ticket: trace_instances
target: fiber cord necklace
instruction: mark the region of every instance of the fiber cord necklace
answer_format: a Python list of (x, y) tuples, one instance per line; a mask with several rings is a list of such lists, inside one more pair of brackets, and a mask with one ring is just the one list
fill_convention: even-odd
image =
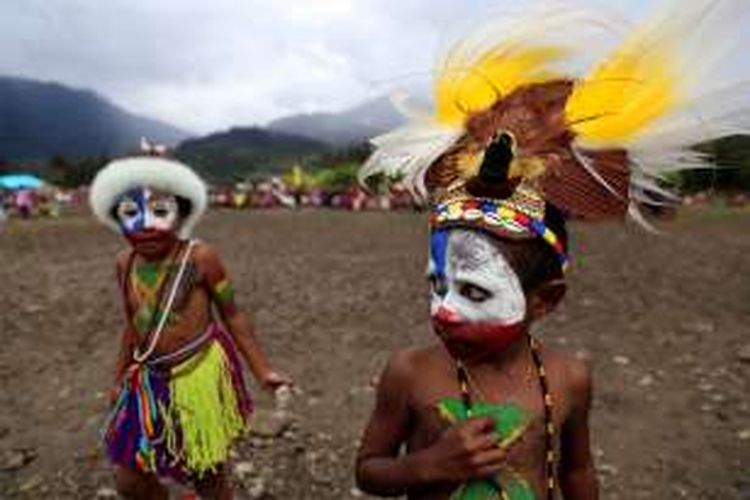
[[(528, 339), (532, 360), (536, 369), (540, 388), (542, 394), (544, 411), (545, 457), (545, 480), (547, 492), (546, 499), (550, 500), (554, 499), (555, 481), (554, 469), (555, 463), (554, 440), (554, 424), (552, 418), (552, 397), (550, 392), (546, 375), (539, 350), (540, 346), (537, 340), (529, 335)], [(469, 417), (472, 416), (473, 401), (470, 389), (470, 383), (480, 395), (487, 400), (480, 388), (470, 375), (468, 369), (460, 360), (456, 360), (456, 372), (462, 401)]]
[[(136, 345), (145, 341), (154, 329), (158, 321), (158, 312), (160, 307), (164, 305), (164, 290), (166, 285), (172, 282), (175, 272), (175, 263), (180, 253), (181, 243), (177, 243), (176, 249), (170, 250), (168, 262), (158, 264), (159, 269), (164, 268), (165, 272), (159, 272), (157, 277), (155, 291), (147, 290), (148, 293), (144, 294), (138, 276), (138, 272), (133, 270), (135, 257), (135, 251), (131, 254), (133, 257), (129, 263), (127, 270), (124, 291), (124, 296), (129, 299), (129, 291), (132, 290), (137, 305), (141, 308), (145, 305), (153, 304), (153, 310), (149, 311), (148, 325), (146, 325), (144, 339), (142, 342), (140, 340), (141, 335), (139, 335), (139, 341)], [(129, 313), (127, 317), (137, 321), (135, 316), (128, 300), (126, 300)], [(144, 329), (139, 328), (134, 324), (135, 330), (142, 332)]]
[[(158, 279), (157, 290), (153, 293), (148, 294), (153, 298), (154, 308), (150, 315), (144, 338), (141, 341), (141, 335), (138, 335), (135, 344), (136, 348), (140, 345), (149, 341), (158, 321), (159, 316), (158, 312), (164, 304), (164, 290), (166, 285), (172, 282), (174, 275), (174, 265), (178, 257), (183, 246), (183, 242), (178, 241), (177, 245), (169, 252), (164, 275)], [(139, 285), (135, 268), (136, 253), (133, 249), (130, 254), (127, 265), (122, 285), (124, 302), (127, 312), (127, 318), (132, 322), (134, 317), (134, 311), (129, 297), (131, 289), (135, 297), (136, 305), (142, 304), (148, 301), (139, 290)], [(137, 326), (133, 325), (135, 330), (138, 330)]]
[[(133, 358), (139, 365), (149, 358), (154, 351), (163, 331), (172, 308), (184, 274), (185, 272), (192, 248), (196, 242), (190, 240), (185, 247), (177, 274), (172, 281), (171, 285), (171, 289), (161, 314), (154, 314), (160, 318), (154, 330), (153, 323), (148, 339), (148, 346), (144, 352), (141, 352), (140, 346), (136, 346), (133, 353)], [(162, 302), (161, 297), (163, 290), (160, 290), (160, 294), (159, 306)], [(165, 284), (170, 280), (165, 279)], [(177, 255), (180, 254), (178, 249)]]

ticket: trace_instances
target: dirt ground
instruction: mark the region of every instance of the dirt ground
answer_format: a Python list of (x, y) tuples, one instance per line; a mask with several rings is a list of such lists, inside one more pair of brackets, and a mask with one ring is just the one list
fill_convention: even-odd
[[(560, 309), (535, 329), (543, 341), (591, 356), (596, 383), (592, 418), (595, 450), (604, 499), (750, 499), (750, 211), (728, 213), (702, 212), (680, 217), (665, 226), (667, 233), (657, 237), (638, 228), (613, 224), (573, 227), (575, 264), (569, 276), (569, 294)], [(276, 437), (252, 436), (238, 446), (233, 468), (238, 498), (344, 499), (365, 496), (353, 487), (352, 463), (357, 441), (373, 400), (371, 382), (392, 350), (433, 341), (427, 323), (427, 290), (425, 281), (426, 233), (423, 215), (407, 213), (266, 212), (213, 212), (199, 227), (198, 236), (218, 246), (235, 280), (241, 306), (254, 314), (260, 338), (275, 363), (296, 379), (301, 392), (291, 400), (292, 426)], [(0, 498), (104, 498), (114, 496), (111, 472), (96, 447), (121, 319), (112, 263), (122, 241), (86, 217), (70, 217), (57, 221), (13, 221), (0, 234)], [(259, 397), (260, 408), (271, 408), (271, 398)]]

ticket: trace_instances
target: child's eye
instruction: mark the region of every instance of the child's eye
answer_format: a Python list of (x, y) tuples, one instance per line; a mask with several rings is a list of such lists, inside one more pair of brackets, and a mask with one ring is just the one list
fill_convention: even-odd
[(165, 217), (169, 214), (169, 210), (165, 207), (158, 207), (154, 209), (154, 215), (157, 217), (161, 218)]
[(492, 293), (485, 289), (481, 287), (469, 283), (465, 283), (460, 286), (459, 293), (466, 298), (474, 302), (483, 302), (489, 299), (492, 295)]
[(139, 212), (139, 209), (137, 205), (128, 201), (126, 201), (121, 203), (117, 209), (117, 215), (121, 218), (133, 218), (137, 216)]

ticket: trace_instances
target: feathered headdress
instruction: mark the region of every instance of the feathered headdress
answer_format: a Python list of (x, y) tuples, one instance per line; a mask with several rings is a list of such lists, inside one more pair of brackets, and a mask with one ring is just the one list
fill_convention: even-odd
[[(401, 175), (415, 196), (432, 203), (431, 225), (471, 225), (511, 238), (542, 237), (556, 249), (564, 265), (567, 258), (558, 237), (545, 225), (545, 212), (550, 203), (569, 217), (593, 219), (629, 214), (640, 219), (638, 205), (677, 201), (673, 195), (660, 187), (658, 181), (665, 172), (710, 166), (710, 159), (691, 148), (701, 142), (750, 130), (750, 107), (738, 68), (747, 65), (734, 50), (742, 29), (747, 26), (750, 3), (745, 0), (698, 0), (678, 3), (635, 29), (623, 32), (620, 24), (604, 15), (573, 8), (551, 9), (525, 20), (517, 20), (476, 33), (455, 45), (441, 62), (434, 83), (434, 113), (414, 119), (402, 127), (372, 140), (376, 149), (360, 172), (361, 180), (378, 173)], [(615, 35), (619, 45), (598, 60), (585, 61), (596, 49), (606, 46), (598, 37)]]

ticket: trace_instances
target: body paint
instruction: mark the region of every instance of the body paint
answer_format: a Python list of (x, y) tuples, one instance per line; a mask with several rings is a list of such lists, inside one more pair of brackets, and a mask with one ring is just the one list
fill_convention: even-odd
[[(159, 301), (161, 292), (164, 287), (169, 276), (173, 274), (174, 266), (170, 264), (147, 262), (134, 266), (130, 277), (132, 289), (136, 297), (137, 307), (133, 314), (132, 322), (141, 335), (147, 333), (158, 323), (164, 313), (159, 307)], [(172, 324), (179, 318), (173, 310), (167, 318), (168, 324)]]
[(462, 229), (441, 229), (431, 234), (429, 274), (433, 284), (431, 307), (431, 315), (434, 328), (454, 356), (463, 358), (478, 357), (497, 352), (525, 334), (526, 299), (519, 279), (503, 254), (494, 245), (490, 236), (480, 232)]
[(214, 295), (218, 304), (226, 315), (233, 315), (236, 311), (236, 307), (234, 298), (235, 296), (234, 289), (228, 278), (224, 278), (213, 287)]
[(121, 195), (115, 207), (116, 216), (121, 230), (123, 234), (133, 247), (135, 251), (149, 260), (157, 260), (167, 255), (177, 241), (177, 230), (181, 221), (177, 199), (174, 195), (161, 193), (146, 187), (137, 187)]
[(146, 187), (138, 187), (123, 194), (118, 201), (116, 208), (117, 217), (122, 231), (127, 235), (148, 230), (165, 231), (175, 231), (179, 216), (179, 210), (175, 195), (163, 194)]

